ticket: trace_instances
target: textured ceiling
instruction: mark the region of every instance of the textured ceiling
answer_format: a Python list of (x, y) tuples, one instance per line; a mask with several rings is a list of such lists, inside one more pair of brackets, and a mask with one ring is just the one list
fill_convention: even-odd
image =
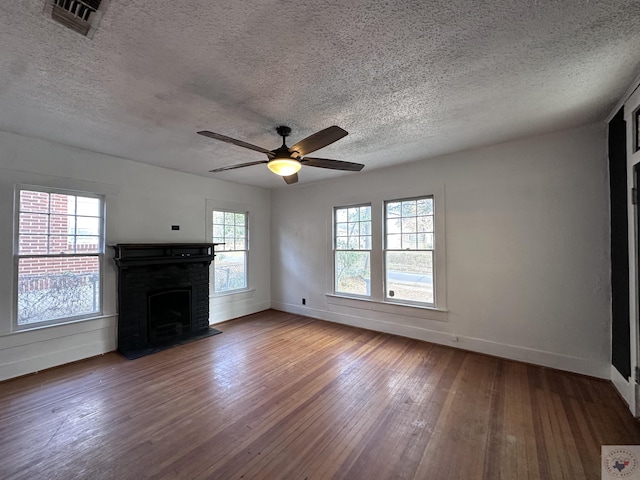
[[(196, 130), (211, 130), (270, 149), (280, 146), (274, 127), (284, 124), (293, 128), (289, 145), (323, 128), (338, 124), (350, 134), (314, 156), (364, 163), (367, 170), (502, 141), (603, 120), (640, 72), (640, 2), (636, 0), (501, 0), (482, 2), (459, 0), (394, 0), (334, 2), (323, 0), (248, 0), (234, 3), (205, 0), (103, 0), (104, 13), (91, 39), (82, 36), (54, 22), (45, 14), (44, 0), (0, 2), (0, 130), (48, 139), (86, 149), (202, 175), (269, 188), (288, 188), (264, 164), (217, 174), (206, 173), (214, 167), (266, 159), (262, 154), (199, 136)], [(300, 183), (343, 175), (358, 175), (303, 166)]]

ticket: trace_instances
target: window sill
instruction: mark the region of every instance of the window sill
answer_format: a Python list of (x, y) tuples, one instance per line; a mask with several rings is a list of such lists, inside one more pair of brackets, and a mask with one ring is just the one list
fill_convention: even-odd
[(211, 293), (210, 297), (213, 299), (228, 297), (240, 295), (243, 298), (248, 298), (253, 297), (254, 293), (255, 293), (255, 289), (251, 288), (236, 290), (228, 292), (220, 293)]
[(13, 329), (8, 334), (10, 335), (36, 331), (63, 327), (71, 325), (104, 320), (115, 317), (117, 314), (98, 314), (100, 315), (63, 321), (52, 323), (38, 323), (22, 325), (18, 326), (14, 324)]
[(436, 321), (446, 322), (448, 310), (439, 308), (386, 302), (365, 298), (350, 297), (333, 294), (326, 294), (328, 304), (365, 310), (375, 311)]

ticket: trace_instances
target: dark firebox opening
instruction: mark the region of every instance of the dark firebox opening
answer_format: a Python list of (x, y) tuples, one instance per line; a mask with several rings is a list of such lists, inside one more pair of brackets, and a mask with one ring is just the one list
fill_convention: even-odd
[(148, 338), (149, 344), (157, 346), (170, 344), (185, 334), (191, 332), (191, 289), (181, 289), (167, 290), (148, 294)]

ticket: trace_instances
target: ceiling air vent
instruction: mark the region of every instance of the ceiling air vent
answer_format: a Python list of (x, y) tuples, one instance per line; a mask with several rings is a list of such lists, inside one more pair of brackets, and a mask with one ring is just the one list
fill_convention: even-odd
[(98, 9), (102, 0), (47, 0), (46, 10), (51, 9), (51, 17), (56, 21), (71, 29), (76, 31), (81, 34), (87, 36), (92, 26), (95, 28), (96, 24)]

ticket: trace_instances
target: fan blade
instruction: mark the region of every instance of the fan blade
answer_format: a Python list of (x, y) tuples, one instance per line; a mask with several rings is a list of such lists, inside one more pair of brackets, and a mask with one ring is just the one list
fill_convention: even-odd
[(296, 173), (293, 174), (288, 176), (284, 176), (284, 181), (288, 184), (293, 184), (298, 182), (298, 174)]
[(300, 158), (312, 152), (322, 148), (348, 135), (348, 132), (337, 126), (331, 126), (307, 137), (296, 144), (289, 148), (289, 152), (293, 153), (295, 152)]
[(212, 132), (208, 131), (199, 131), (198, 134), (214, 139), (229, 143), (263, 153), (268, 155), (272, 154), (271, 151), (258, 146), (247, 143), (227, 136)]
[(305, 157), (299, 161), (304, 165), (322, 168), (338, 170), (349, 171), (359, 171), (365, 168), (363, 164), (328, 159)]
[(212, 173), (220, 172), (228, 170), (236, 169), (250, 166), (255, 165), (268, 163), (267, 159), (262, 161), (257, 161), (240, 164), (238, 164), (230, 166), (222, 167), (215, 169), (208, 171)]

